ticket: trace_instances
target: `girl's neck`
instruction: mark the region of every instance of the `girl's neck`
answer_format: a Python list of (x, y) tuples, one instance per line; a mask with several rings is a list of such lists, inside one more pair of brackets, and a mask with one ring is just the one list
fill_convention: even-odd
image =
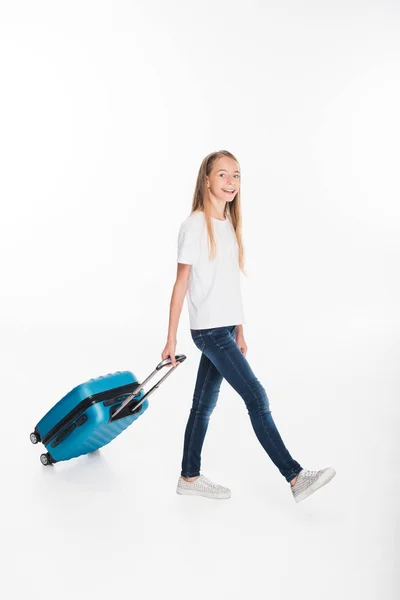
[(210, 200), (208, 208), (209, 208), (210, 212), (210, 216), (211, 216), (215, 219), (222, 221), (226, 220), (225, 213), (226, 206), (226, 202), (216, 201)]
[[(210, 214), (210, 217), (216, 220), (221, 221), (225, 221), (228, 219), (228, 215), (220, 214), (222, 215), (217, 215), (213, 213), (214, 214)], [(203, 209), (199, 209), (199, 212), (201, 212), (204, 214), (205, 211)]]

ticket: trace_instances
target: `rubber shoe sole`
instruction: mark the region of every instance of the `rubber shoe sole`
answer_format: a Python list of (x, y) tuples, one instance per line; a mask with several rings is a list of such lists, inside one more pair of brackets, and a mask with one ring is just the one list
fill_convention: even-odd
[(227, 499), (231, 497), (231, 493), (230, 491), (226, 492), (215, 492), (215, 493), (203, 491), (194, 490), (190, 490), (179, 488), (181, 489), (177, 489), (177, 493), (181, 495), (195, 495), (216, 499)]

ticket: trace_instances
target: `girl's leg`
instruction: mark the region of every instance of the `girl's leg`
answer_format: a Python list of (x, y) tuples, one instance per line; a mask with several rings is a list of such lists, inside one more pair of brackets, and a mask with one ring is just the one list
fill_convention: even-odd
[(294, 479), (302, 469), (301, 465), (293, 459), (285, 446), (272, 417), (269, 401), (265, 390), (253, 372), (246, 358), (242, 353), (234, 338), (235, 326), (198, 330), (202, 331), (193, 338), (196, 344), (219, 372), (239, 394), (245, 402), (252, 425), (258, 439), (271, 459), (288, 482)]
[(207, 356), (202, 353), (200, 360), (197, 376), (192, 405), (185, 432), (181, 476), (185, 478), (200, 476), (201, 452), (204, 439), (208, 426), (210, 416), (216, 405), (222, 380), (222, 376)]

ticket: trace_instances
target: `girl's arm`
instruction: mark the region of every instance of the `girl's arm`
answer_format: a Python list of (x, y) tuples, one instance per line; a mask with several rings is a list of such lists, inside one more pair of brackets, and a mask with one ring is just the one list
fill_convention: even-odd
[(170, 357), (172, 366), (180, 365), (181, 363), (175, 361), (177, 338), (177, 332), (180, 315), (184, 299), (187, 291), (189, 274), (191, 265), (190, 264), (178, 263), (177, 276), (174, 286), (171, 299), (167, 342), (161, 355), (163, 361), (169, 357)]
[(176, 280), (173, 288), (170, 305), (169, 323), (167, 341), (172, 342), (176, 344), (177, 340), (177, 333), (180, 316), (185, 296), (186, 296), (191, 265), (190, 264), (178, 263)]
[(243, 330), (243, 326), (241, 323), (240, 325), (236, 325), (235, 338), (236, 342), (238, 345), (242, 353), (243, 353), (245, 357), (247, 353), (247, 345), (244, 338)]

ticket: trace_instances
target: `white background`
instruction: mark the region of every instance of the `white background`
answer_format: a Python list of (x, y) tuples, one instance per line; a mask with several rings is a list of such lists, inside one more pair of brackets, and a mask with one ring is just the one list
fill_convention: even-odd
[[(395, 1), (155, 1), (3, 1), (0, 6), (1, 334), (3, 427), (1, 460), (3, 489), (1, 499), (2, 595), (8, 599), (42, 596), (59, 598), (158, 597), (240, 599), (245, 598), (391, 600), (399, 595), (398, 433), (399, 429), (399, 271), (400, 3)], [(227, 148), (240, 161), (247, 276), (242, 278), (248, 360), (267, 392), (275, 421), (292, 456), (308, 469), (332, 465), (338, 472), (333, 481), (299, 505), (294, 502), (288, 485), (259, 444), (241, 398), (225, 381), (203, 446), (202, 473), (233, 490), (229, 501), (177, 496), (175, 488), (180, 473), (184, 431), (191, 403), (200, 354), (190, 338), (186, 299), (179, 324), (177, 352), (188, 357), (151, 398), (148, 412), (100, 453), (44, 468), (39, 462), (41, 448), (30, 445), (29, 432), (52, 405), (80, 382), (125, 368), (143, 380), (159, 363), (167, 335), (170, 299), (176, 273), (176, 247), (179, 224), (189, 215), (198, 170), (205, 154)]]

